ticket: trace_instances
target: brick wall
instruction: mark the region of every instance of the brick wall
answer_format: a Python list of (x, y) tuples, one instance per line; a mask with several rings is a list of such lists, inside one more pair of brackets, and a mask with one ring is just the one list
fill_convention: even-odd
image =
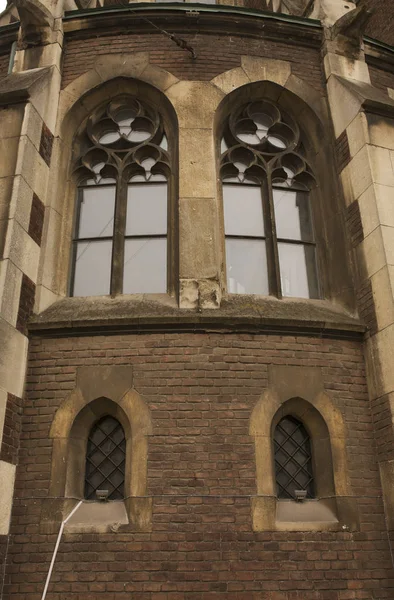
[(394, 67), (392, 72), (380, 69), (370, 65), (369, 70), (371, 79), (371, 83), (376, 87), (385, 91), (386, 93), (388, 87), (394, 89)]
[(367, 0), (367, 5), (373, 9), (374, 13), (367, 26), (366, 35), (377, 39), (387, 44), (394, 46), (394, 3), (390, 0)]
[(207, 81), (227, 70), (240, 66), (242, 54), (291, 61), (293, 65), (293, 73), (304, 79), (323, 94), (323, 84), (318, 50), (260, 39), (223, 35), (181, 35), (196, 49), (197, 59), (193, 61), (188, 52), (179, 48), (166, 37), (161, 34), (138, 35), (122, 34), (105, 35), (84, 39), (69, 39), (66, 44), (63, 74), (63, 87), (67, 86), (72, 80), (93, 67), (95, 59), (102, 54), (143, 51), (149, 52), (151, 62), (169, 71), (180, 79)]
[[(382, 600), (394, 597), (390, 556), (385, 526), (370, 410), (366, 387), (362, 348), (357, 342), (283, 336), (184, 333), (32, 340), (28, 372), (6, 582), (3, 600), (33, 600), (40, 598), (57, 536), (39, 532), (41, 501), (48, 493), (52, 446), (47, 434), (57, 408), (75, 386), (77, 367), (89, 365), (133, 365), (134, 386), (150, 406), (154, 433), (149, 439), (148, 494), (153, 496), (153, 530), (146, 533), (66, 534), (60, 545), (47, 600), (102, 600), (297, 600)], [(358, 497), (361, 520), (360, 531), (320, 533), (252, 532), (249, 495), (256, 494), (254, 444), (248, 433), (250, 413), (267, 385), (268, 365), (273, 364), (321, 366), (326, 389), (346, 422), (349, 471), (354, 494)]]

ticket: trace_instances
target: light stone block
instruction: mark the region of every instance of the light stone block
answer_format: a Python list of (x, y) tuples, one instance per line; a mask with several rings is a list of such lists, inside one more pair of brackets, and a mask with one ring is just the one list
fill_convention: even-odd
[[(376, 183), (394, 187), (394, 174), (392, 158), (388, 149), (370, 145), (368, 147), (368, 151), (373, 181)], [(393, 157), (394, 159), (394, 153), (392, 153)]]
[(68, 283), (69, 266), (71, 251), (72, 211), (69, 212), (62, 216), (52, 209), (47, 209), (43, 235), (44, 245), (44, 253), (40, 265), (39, 283), (43, 285), (55, 294), (65, 295)]
[(377, 363), (379, 367), (379, 380), (375, 384), (377, 383), (377, 396), (389, 393), (394, 391), (394, 371), (392, 363), (393, 350), (394, 346), (394, 323), (380, 331), (373, 337), (374, 354), (375, 360), (374, 358), (375, 366)]
[(18, 137), (14, 137), (12, 138), (0, 139), (0, 178), (11, 176), (15, 175), (15, 169), (17, 161), (19, 141), (21, 139)]
[(377, 205), (375, 191), (375, 187), (372, 183), (358, 200), (364, 235), (365, 236), (369, 235), (374, 229), (380, 225), (380, 223)]
[(149, 54), (146, 52), (137, 52), (133, 53), (125, 53), (100, 55), (96, 60), (94, 65), (94, 69), (98, 74), (102, 81), (106, 81), (115, 77), (127, 77), (138, 78), (148, 64), (149, 60)]
[(241, 86), (250, 83), (250, 79), (242, 68), (239, 67), (221, 74), (211, 80), (212, 85), (213, 84), (226, 94), (227, 94)]
[(46, 192), (49, 169), (47, 165), (29, 139), (25, 136), (20, 138), (18, 158), (15, 170), (15, 175), (22, 175), (32, 190), (37, 194), (41, 201), (45, 203), (46, 196)]
[(274, 59), (257, 57), (245, 55), (241, 57), (241, 67), (251, 82), (268, 80), (284, 87), (291, 73), (291, 62)]
[(11, 199), (9, 210), (9, 219), (14, 219), (27, 231), (29, 227), (33, 192), (22, 176), (18, 175), (13, 178), (13, 183)]
[(362, 245), (362, 250), (365, 260), (368, 276), (370, 277), (381, 269), (386, 265), (386, 256), (382, 233), (382, 228), (378, 227), (367, 236), (365, 238)]
[(370, 187), (373, 181), (372, 170), (370, 162), (370, 155), (368, 151), (368, 147), (364, 146), (351, 161), (348, 166), (348, 171), (350, 179), (351, 194), (354, 199), (358, 199), (364, 191)]
[(25, 230), (21, 227), (17, 221), (12, 220), (9, 225), (4, 252), (4, 258), (10, 260), (36, 284), (40, 252), (40, 248)]
[(61, 299), (60, 295), (56, 294), (44, 286), (39, 284), (36, 288), (35, 304), (34, 311), (37, 313), (43, 312), (47, 308), (57, 301)]
[(356, 60), (341, 55), (328, 52), (324, 58), (324, 67), (327, 80), (333, 74), (350, 79), (355, 79), (355, 80), (367, 83), (371, 83), (368, 66), (364, 61)]
[(199, 297), (199, 288), (197, 280), (180, 279), (179, 304), (181, 309), (194, 309), (198, 307)]
[(8, 323), (0, 317), (0, 338), (2, 342), (0, 350), (0, 376), (1, 388), (19, 397), (22, 397), (24, 385), (26, 363), (28, 344), (28, 339), (21, 333), (15, 329)]
[(15, 478), (16, 466), (5, 462), (6, 461), (0, 461), (0, 535), (7, 535), (9, 531), (10, 522)]
[(39, 150), (40, 146), (43, 120), (34, 107), (30, 102), (26, 106), (20, 134), (20, 135), (28, 137), (37, 150)]
[(173, 85), (175, 85), (180, 80), (167, 71), (155, 65), (148, 64), (141, 73), (139, 77), (141, 80), (151, 84), (163, 91), (167, 90)]
[(197, 129), (208, 129), (212, 131), (215, 113), (217, 108), (224, 96), (223, 92), (210, 82), (186, 81), (181, 81), (167, 89), (167, 96), (172, 103), (177, 114), (180, 128)]
[(394, 303), (392, 282), (390, 278), (388, 267), (386, 266), (372, 276), (371, 281), (378, 327), (379, 331), (394, 323)]
[(382, 236), (386, 257), (387, 264), (394, 265), (394, 227), (381, 226)]
[(334, 127), (335, 137), (337, 138), (349, 125), (354, 119), (360, 110), (361, 102), (359, 98), (351, 93), (348, 89), (344, 87), (340, 81), (334, 76), (328, 78), (327, 87), (330, 109)]
[(40, 85), (35, 86), (31, 93), (30, 100), (34, 107), (48, 127), (52, 133), (55, 131), (58, 108), (58, 100), (61, 87), (61, 74), (58, 68), (54, 66), (50, 70), (45, 79), (44, 78), (40, 80)]
[(0, 388), (0, 447), (1, 449), (4, 426), (5, 416), (7, 401), (8, 396), (7, 391)]
[(22, 272), (9, 260), (2, 260), (0, 263), (0, 316), (13, 326), (16, 325), (19, 306), (19, 301), (22, 278)]
[(180, 235), (179, 244), (180, 266), (180, 277), (185, 279), (218, 278), (219, 268), (219, 255), (217, 245), (218, 232), (219, 228), (216, 202), (214, 198), (182, 198), (179, 202), (179, 225)]
[(179, 196), (185, 198), (211, 198), (216, 197), (216, 161), (212, 129), (179, 129)]
[(11, 176), (5, 177), (0, 178), (0, 221), (8, 219), (10, 214), (11, 195), (14, 178)]
[(357, 155), (357, 154), (365, 144), (370, 142), (367, 119), (365, 113), (358, 113), (357, 115), (349, 125), (346, 130), (347, 134), (351, 158)]
[[(9, 106), (0, 108), (0, 139), (18, 137), (21, 133), (22, 124), (24, 115), (24, 108), (23, 104), (18, 104), (14, 106)], [(2, 159), (3, 161), (3, 154)]]
[(372, 145), (394, 150), (394, 120), (373, 115), (368, 115), (369, 134), (370, 142)]

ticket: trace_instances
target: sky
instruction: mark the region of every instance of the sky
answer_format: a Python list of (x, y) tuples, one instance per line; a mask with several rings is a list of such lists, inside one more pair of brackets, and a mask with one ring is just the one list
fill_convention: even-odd
[(0, 12), (4, 10), (6, 6), (6, 1), (8, 0), (0, 0)]

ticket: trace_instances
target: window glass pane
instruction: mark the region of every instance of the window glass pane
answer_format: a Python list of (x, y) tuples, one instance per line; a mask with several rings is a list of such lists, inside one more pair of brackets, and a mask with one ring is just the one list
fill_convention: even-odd
[(319, 298), (317, 280), (315, 253), (315, 248), (312, 246), (305, 246), (301, 244), (294, 244), (278, 243), (279, 258), (282, 289), (282, 296), (306, 298)]
[(111, 258), (112, 250), (112, 240), (107, 240), (103, 241), (77, 242), (73, 292), (73, 296), (105, 295), (110, 293)]
[(260, 186), (223, 184), (224, 216), (226, 235), (234, 235), (264, 237), (264, 227), (262, 203), (261, 192)]
[(123, 288), (123, 293), (165, 293), (167, 290), (167, 241), (164, 237), (163, 239), (129, 239), (125, 240), (124, 276)]
[(146, 183), (129, 185), (128, 190), (127, 206), (126, 235), (143, 235), (166, 234), (167, 230), (167, 184), (150, 184)]
[(273, 194), (277, 235), (278, 239), (290, 239), (304, 241), (313, 241), (313, 233), (310, 206), (308, 194), (292, 190), (278, 189), (274, 189)]
[(269, 291), (268, 280), (266, 250), (265, 241), (260, 240), (226, 239), (227, 284), (229, 293), (252, 294), (257, 294), (268, 295)]
[(89, 188), (82, 188), (81, 191), (82, 198), (80, 204), (79, 224), (77, 236), (80, 238), (99, 237), (105, 237), (112, 236), (113, 232), (115, 199), (115, 186), (97, 186)]

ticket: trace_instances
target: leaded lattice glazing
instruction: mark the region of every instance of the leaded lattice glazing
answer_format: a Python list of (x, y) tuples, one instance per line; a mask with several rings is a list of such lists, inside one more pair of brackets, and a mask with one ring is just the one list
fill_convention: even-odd
[(80, 296), (105, 294), (167, 292), (168, 181), (171, 173), (168, 141), (161, 116), (154, 108), (134, 97), (122, 95), (116, 98), (90, 116), (76, 144), (78, 156), (75, 162), (74, 176), (78, 185), (77, 211), (76, 216), (71, 294)]
[(96, 490), (108, 490), (108, 499), (113, 500), (124, 499), (125, 457), (126, 444), (124, 431), (120, 423), (114, 418), (110, 416), (106, 416), (99, 421), (93, 426), (88, 439), (86, 459), (85, 486), (85, 498), (91, 500), (96, 500)]
[(232, 113), (228, 118), (221, 143), (221, 175), (223, 187), (228, 292), (233, 293), (249, 293), (316, 298), (320, 297), (317, 275), (314, 237), (309, 192), (316, 184), (312, 170), (306, 159), (300, 129), (294, 120), (270, 101), (262, 100), (247, 105)]
[(295, 490), (307, 490), (307, 498), (314, 498), (314, 480), (312, 466), (312, 459), (310, 439), (308, 434), (303, 424), (293, 417), (287, 416), (280, 421), (277, 426), (274, 433), (274, 452), (277, 494), (278, 498), (295, 499)]

